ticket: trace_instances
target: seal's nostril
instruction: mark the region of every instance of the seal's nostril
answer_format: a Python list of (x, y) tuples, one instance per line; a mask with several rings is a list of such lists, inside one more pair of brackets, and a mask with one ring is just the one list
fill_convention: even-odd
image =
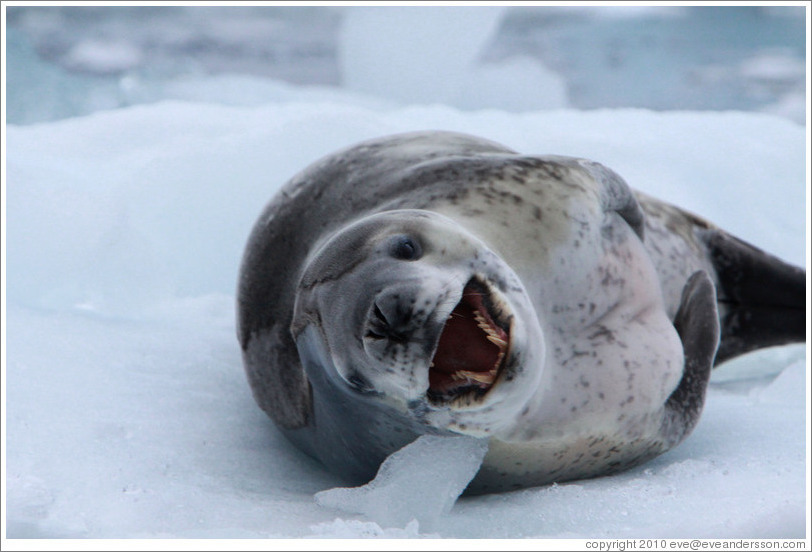
[(386, 326), (390, 325), (377, 303), (374, 304), (373, 314), (377, 321)]
[(414, 325), (412, 307), (414, 301), (410, 301), (413, 293), (404, 293), (403, 290), (394, 290), (387, 293), (383, 293), (377, 297), (374, 303), (371, 315), (373, 323), (378, 324), (388, 332), (400, 333), (410, 330), (413, 323)]
[(398, 343), (406, 343), (417, 328), (411, 306), (413, 302), (404, 304), (404, 300), (407, 296), (400, 291), (381, 294), (373, 304), (369, 316), (366, 337), (374, 339), (385, 339)]
[(374, 388), (366, 378), (357, 373), (352, 373), (347, 379), (347, 381), (352, 388), (357, 391), (361, 393), (370, 393), (374, 392)]
[(387, 336), (379, 331), (378, 331), (371, 329), (367, 329), (367, 331), (365, 335), (366, 338), (368, 338), (376, 340), (382, 340), (387, 339)]

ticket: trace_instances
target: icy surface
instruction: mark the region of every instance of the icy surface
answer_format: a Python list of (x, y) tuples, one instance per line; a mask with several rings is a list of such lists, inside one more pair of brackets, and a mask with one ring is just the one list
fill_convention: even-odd
[(487, 440), (463, 436), (447, 437), (424, 435), (391, 455), (383, 462), (376, 476), (372, 481), (361, 487), (331, 489), (316, 494), (315, 498), (318, 505), (347, 512), (361, 514), (384, 527), (403, 526), (413, 520), (418, 520), (420, 528), (434, 529), (451, 510), (454, 503), (478, 471), (488, 449)]
[(614, 167), (634, 186), (685, 206), (794, 263), (804, 265), (804, 132), (796, 124), (764, 115), (688, 113), (658, 114), (644, 111), (464, 112), (445, 107), (369, 108), (338, 103), (294, 102), (251, 108), (172, 102), (109, 112), (46, 125), (8, 128), (7, 478), (8, 530), (11, 537), (418, 537), (803, 536), (806, 511), (804, 346), (767, 350), (737, 376), (735, 362), (725, 367), (726, 377), (712, 385), (703, 418), (693, 435), (677, 449), (635, 470), (612, 477), (459, 500), (439, 524), (380, 521), (319, 506), (313, 495), (343, 484), (290, 446), (253, 402), (242, 371), (234, 325), (233, 296), (243, 243), (262, 206), (286, 179), (319, 156), (362, 139), (400, 131), (440, 128), (482, 135), (523, 151), (585, 155)]
[[(180, 50), (203, 38), (229, 43), (238, 59), (267, 59), (273, 23), (258, 21), (243, 35), (250, 13), (240, 25), (173, 10), (195, 30), (188, 35), (156, 24), (131, 25), (127, 18), (109, 22), (122, 50), (106, 50), (91, 40), (83, 49), (57, 48), (97, 75), (79, 75), (36, 58), (27, 39), (9, 32), (9, 104), (19, 106), (20, 124), (71, 117), (57, 122), (6, 127), (7, 169), (3, 221), (7, 225), (4, 375), (6, 529), (11, 538), (160, 538), (164, 537), (333, 538), (803, 537), (806, 528), (808, 359), (805, 345), (767, 349), (724, 365), (715, 372), (703, 416), (695, 432), (678, 448), (636, 469), (614, 476), (486, 496), (461, 498), (446, 512), (449, 494), (425, 496), (427, 510), (414, 515), (416, 494), (394, 473), (392, 486), (374, 485), (352, 497), (368, 515), (319, 506), (316, 494), (345, 485), (288, 443), (254, 403), (242, 370), (234, 322), (236, 276), (246, 237), (266, 202), (290, 176), (321, 156), (361, 140), (396, 132), (431, 129), (467, 132), (504, 143), (520, 152), (585, 156), (613, 167), (634, 187), (688, 209), (790, 262), (806, 267), (806, 146), (803, 126), (771, 115), (734, 112), (655, 112), (637, 109), (538, 111), (540, 107), (574, 104), (571, 85), (562, 98), (559, 68), (519, 56), (487, 57), (454, 78), (471, 92), (453, 100), (470, 105), (411, 105), (409, 100), (326, 86), (296, 86), (254, 74), (188, 72), (160, 81), (138, 72), (107, 78), (97, 74), (153, 61), (175, 46)], [(780, 49), (754, 54), (724, 68), (708, 66), (700, 76), (712, 81), (742, 74), (769, 98), (780, 98), (768, 110), (801, 121), (806, 112), (796, 53)], [(64, 45), (80, 45), (74, 24), (54, 12), (38, 11), (21, 26)], [(498, 84), (515, 81), (544, 91), (546, 104)], [(403, 507), (380, 516), (371, 505), (398, 496)], [(321, 34), (283, 44), (321, 44)], [(644, 68), (645, 55), (616, 58)], [(217, 50), (206, 62), (228, 66), (233, 59), (219, 60)], [(485, 47), (486, 20), (482, 36), (465, 39)], [(595, 17), (621, 21), (613, 10)], [(290, 51), (289, 68), (302, 58)], [(612, 38), (598, 32), (597, 45)]]
[(588, 157), (614, 168), (634, 187), (692, 210), (748, 241), (796, 264), (804, 264), (804, 131), (795, 124), (765, 115), (673, 113), (621, 110), (589, 112), (562, 111), (509, 114), (492, 111), (465, 113), (446, 107), (415, 107), (380, 111), (345, 104), (284, 102), (252, 109), (176, 102), (134, 107), (51, 124), (8, 128), (8, 288), (10, 300), (40, 307), (61, 308), (81, 306), (102, 312), (134, 315), (153, 301), (212, 292), (233, 294), (244, 241), (262, 207), (285, 180), (317, 158), (354, 142), (394, 132), (435, 128), (464, 131), (501, 142), (521, 152), (550, 153)]

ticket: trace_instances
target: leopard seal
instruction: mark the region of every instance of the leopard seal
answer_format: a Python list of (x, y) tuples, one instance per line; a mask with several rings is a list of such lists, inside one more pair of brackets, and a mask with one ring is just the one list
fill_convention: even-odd
[(594, 161), (562, 156), (526, 156), (488, 140), (457, 133), (432, 131), (396, 135), (364, 142), (318, 160), (290, 180), (265, 208), (249, 237), (241, 266), (237, 300), (239, 337), (245, 370), (257, 403), (294, 444), (352, 483), (371, 481), (383, 459), (423, 435), (468, 435), (488, 440), (488, 452), (467, 493), (494, 492), (613, 473), (639, 464), (678, 445), (699, 420), (712, 365), (754, 348), (803, 339), (804, 272), (758, 250), (695, 216), (633, 190), (616, 172)]

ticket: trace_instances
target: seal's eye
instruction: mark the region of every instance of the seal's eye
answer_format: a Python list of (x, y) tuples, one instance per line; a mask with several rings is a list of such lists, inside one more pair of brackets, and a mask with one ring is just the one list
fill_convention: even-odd
[(391, 239), (389, 246), (389, 253), (394, 259), (410, 261), (419, 259), (423, 253), (419, 243), (413, 237), (401, 235)]

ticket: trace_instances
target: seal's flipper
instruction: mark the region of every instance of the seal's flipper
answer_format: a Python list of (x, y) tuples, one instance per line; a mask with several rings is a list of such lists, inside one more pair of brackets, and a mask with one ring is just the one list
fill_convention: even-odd
[(685, 438), (695, 426), (701, 413), (710, 376), (719, 341), (720, 332), (716, 304), (716, 296), (714, 284), (706, 272), (697, 270), (688, 280), (683, 290), (681, 303), (673, 323), (682, 341), (684, 353), (684, 371), (681, 381), (667, 401), (662, 433), (667, 448), (673, 447)]
[(718, 284), (717, 290), (721, 322), (721, 343), (716, 359), (717, 364), (755, 349), (806, 340), (806, 275), (803, 269), (790, 265), (775, 257), (718, 229), (707, 229), (700, 232), (700, 237), (705, 243), (711, 261), (717, 274)]

